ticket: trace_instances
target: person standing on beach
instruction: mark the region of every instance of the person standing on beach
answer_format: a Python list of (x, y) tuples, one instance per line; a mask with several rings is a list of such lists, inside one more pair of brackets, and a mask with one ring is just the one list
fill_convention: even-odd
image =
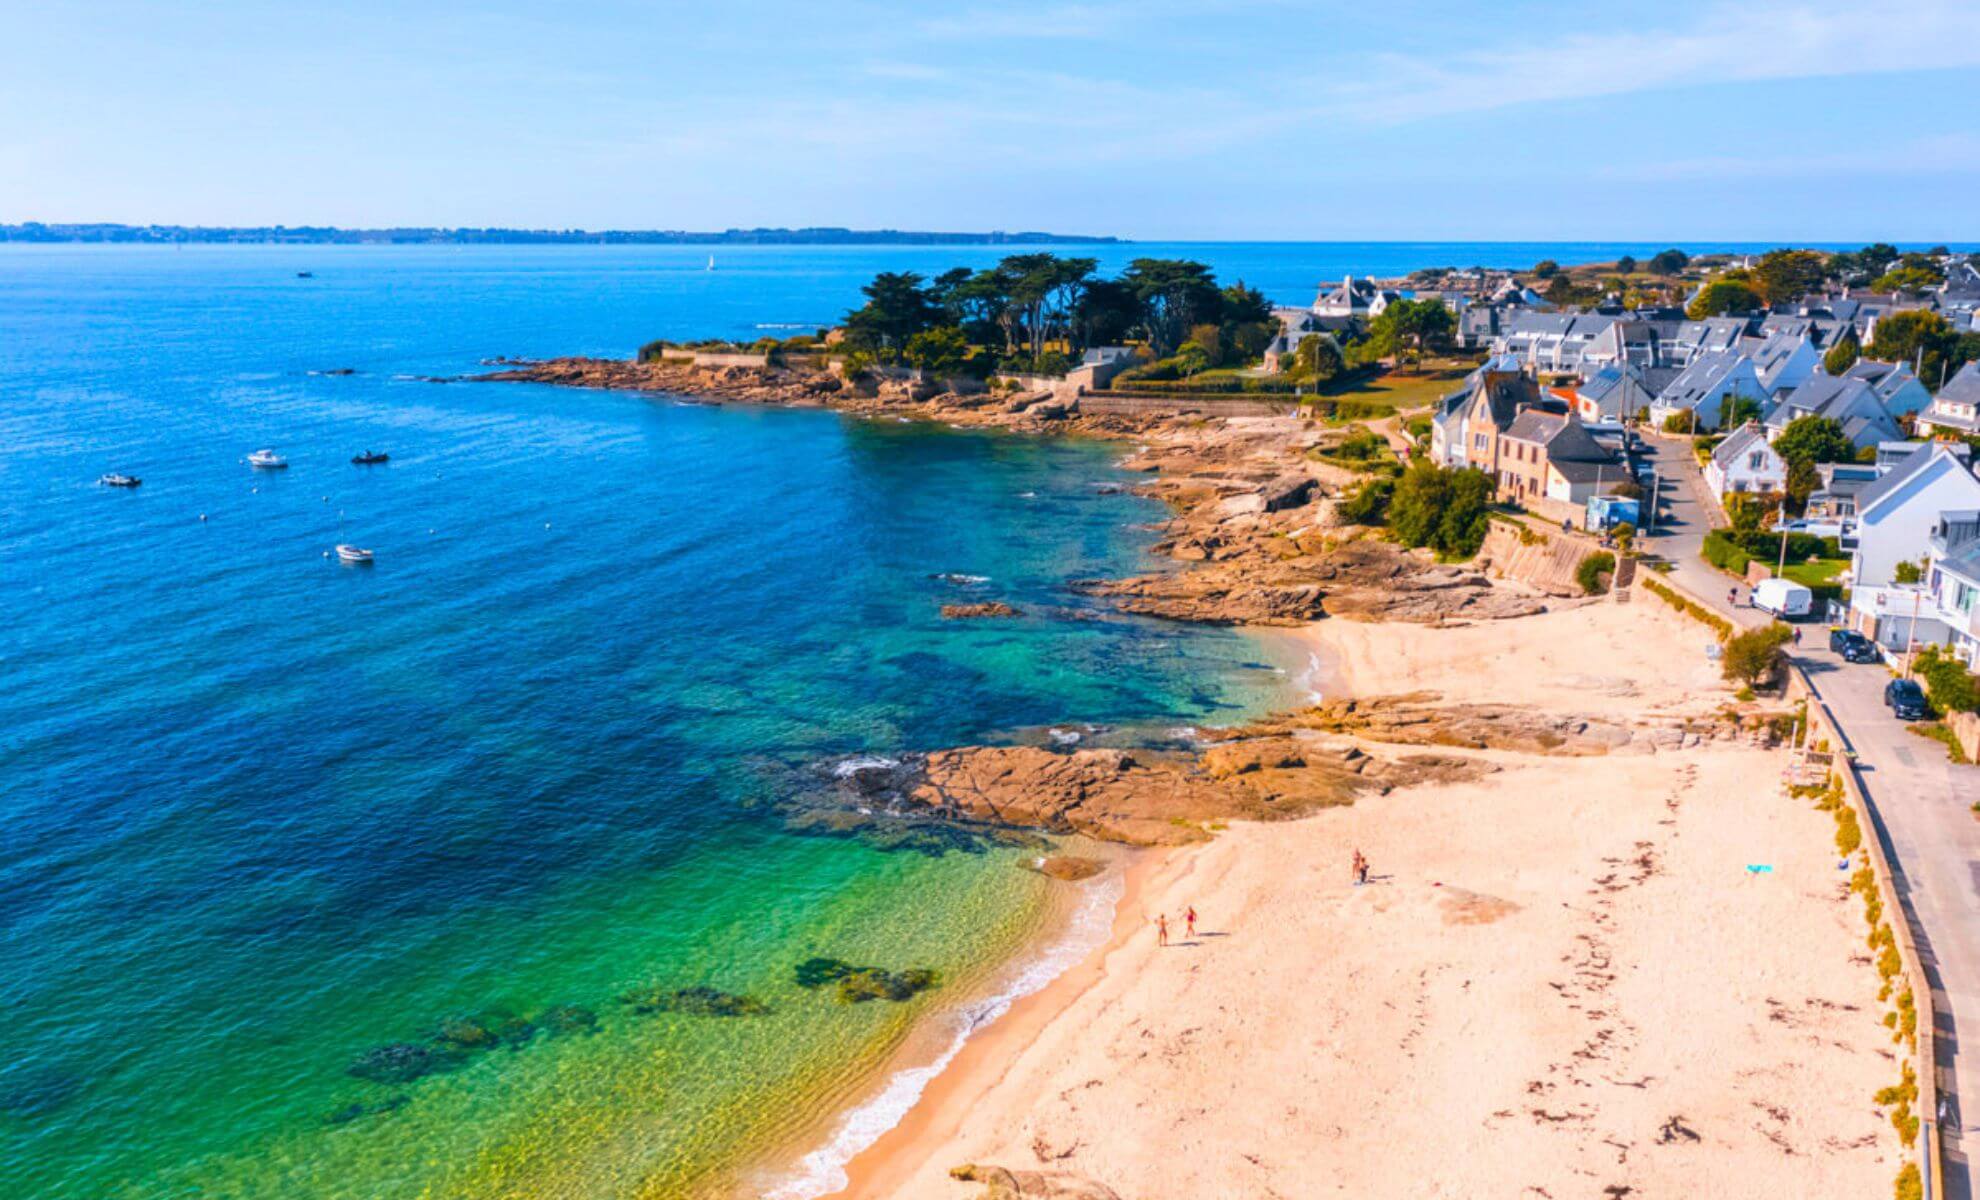
[(1185, 913), (1186, 927), (1186, 936), (1191, 939), (1195, 939), (1197, 914), (1192, 905), (1187, 908)]
[(1165, 913), (1158, 915), (1157, 921), (1158, 931), (1158, 945), (1166, 947), (1168, 943), (1168, 925)]

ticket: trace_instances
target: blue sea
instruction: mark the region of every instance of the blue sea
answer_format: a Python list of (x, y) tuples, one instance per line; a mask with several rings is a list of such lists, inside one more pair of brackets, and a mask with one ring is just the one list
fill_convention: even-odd
[[(655, 337), (750, 337), (833, 322), (875, 271), (988, 264), (1007, 248), (715, 248), (619, 247), (14, 247), (0, 249), (0, 1009), (0, 1196), (160, 1197), (633, 1197), (821, 1188), (844, 1131), (838, 1113), (869, 1102), (921, 1029), (1002, 988), (1068, 903), (1008, 845), (902, 845), (790, 827), (783, 803), (838, 761), (1095, 725), (1155, 730), (1256, 714), (1284, 696), (1285, 679), (1244, 634), (1135, 619), (1069, 620), (1071, 580), (1147, 570), (1158, 505), (1113, 490), (1119, 446), (533, 386), (447, 382), (495, 355), (619, 354)], [(1112, 270), (1141, 255), (1190, 255), (1293, 304), (1340, 274), (1655, 253), (1658, 245), (1074, 246)], [(940, 985), (907, 1001), (843, 1005), (793, 974), (812, 956), (937, 973)], [(640, 1012), (628, 993), (701, 987), (753, 1000), (749, 1016)], [(995, 597), (1027, 611), (1013, 621), (943, 622), (942, 603)], [(341, 541), (373, 548), (375, 565), (348, 568), (327, 554)], [(287, 471), (252, 471), (243, 456), (266, 446), (288, 457)], [(133, 492), (96, 486), (113, 469), (144, 479)], [(351, 465), (367, 448), (390, 452), (386, 466)]]

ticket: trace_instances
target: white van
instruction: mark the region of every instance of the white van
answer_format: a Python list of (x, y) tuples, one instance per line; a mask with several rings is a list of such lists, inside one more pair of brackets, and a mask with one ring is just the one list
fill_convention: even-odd
[(1752, 588), (1751, 603), (1753, 607), (1790, 621), (1807, 617), (1813, 609), (1813, 593), (1808, 587), (1783, 578), (1767, 578)]

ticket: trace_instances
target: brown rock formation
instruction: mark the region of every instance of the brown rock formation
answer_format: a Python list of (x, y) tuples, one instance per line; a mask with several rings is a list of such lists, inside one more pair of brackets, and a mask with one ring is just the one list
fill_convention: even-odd
[(959, 1181), (985, 1184), (983, 1190), (978, 1193), (977, 1200), (1122, 1200), (1115, 1191), (1088, 1178), (1064, 1171), (1017, 1171), (994, 1165), (964, 1164), (951, 1169), (950, 1176)]
[(1012, 617), (1021, 615), (1021, 610), (1001, 601), (942, 605), (940, 612), (943, 619), (967, 619)]

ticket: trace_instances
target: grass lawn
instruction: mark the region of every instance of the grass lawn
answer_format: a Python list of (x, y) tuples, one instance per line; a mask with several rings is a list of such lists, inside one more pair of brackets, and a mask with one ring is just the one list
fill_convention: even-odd
[(1372, 378), (1356, 379), (1337, 389), (1319, 389), (1316, 395), (1335, 400), (1355, 400), (1386, 405), (1403, 410), (1429, 407), (1458, 388), (1462, 380), (1474, 367), (1470, 365), (1439, 365), (1403, 373), (1386, 373)]
[(1816, 558), (1797, 563), (1789, 564), (1784, 573), (1785, 578), (1812, 588), (1827, 584), (1832, 584), (1840, 573), (1848, 568), (1850, 560), (1838, 558)]
[(1784, 578), (1808, 587), (1819, 598), (1842, 599), (1844, 590), (1837, 578), (1849, 565), (1849, 559), (1833, 558), (1815, 558), (1799, 563), (1789, 564), (1783, 573)]

